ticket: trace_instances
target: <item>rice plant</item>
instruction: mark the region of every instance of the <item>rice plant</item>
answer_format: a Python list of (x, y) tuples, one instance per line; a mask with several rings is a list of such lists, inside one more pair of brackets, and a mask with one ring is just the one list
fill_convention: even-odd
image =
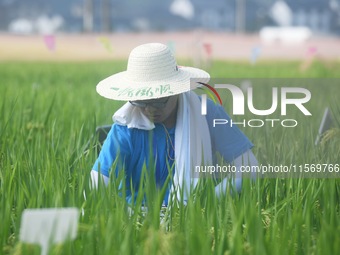
[[(152, 178), (152, 169), (144, 169), (145, 175), (151, 174), (144, 184), (144, 193), (150, 202), (147, 214), (141, 207), (143, 196), (138, 196), (134, 205), (127, 204), (124, 198), (124, 189), (118, 192), (118, 187), (124, 175), (112, 176), (108, 188), (100, 184), (96, 191), (89, 188), (89, 173), (97, 154), (95, 149), (86, 150), (89, 140), (91, 149), (96, 143), (92, 138), (96, 126), (111, 123), (111, 115), (122, 103), (102, 99), (95, 93), (95, 86), (98, 81), (114, 72), (126, 69), (123, 61), (110, 62), (72, 63), (0, 63), (0, 178), (0, 254), (40, 254), (40, 247), (20, 242), (19, 237), (21, 214), (25, 208), (76, 207), (81, 210), (77, 240), (53, 246), (49, 254), (252, 254), (340, 254), (340, 180), (335, 178), (258, 178), (254, 181), (244, 179), (242, 191), (239, 195), (229, 191), (219, 199), (213, 193), (213, 182), (209, 179), (202, 181), (187, 203), (163, 209), (160, 203), (161, 192), (156, 192)], [(338, 96), (340, 87), (334, 85), (328, 90), (316, 86), (313, 93), (321, 97), (308, 106), (315, 115), (310, 119), (301, 119), (298, 129), (284, 130), (280, 128), (241, 128), (255, 144), (254, 151), (260, 163), (300, 164), (311, 163), (340, 163), (339, 139), (336, 134), (327, 134), (323, 145), (315, 146), (314, 141), (323, 109), (334, 94)], [(209, 71), (213, 77), (237, 78), (248, 77), (272, 78), (285, 77), (336, 78), (339, 64), (334, 62), (332, 69), (316, 62), (305, 74), (298, 71), (299, 62), (258, 63), (255, 67), (245, 63), (215, 62)], [(261, 102), (267, 100), (264, 93)], [(335, 114), (339, 120), (339, 110)], [(160, 214), (166, 215), (160, 219)]]

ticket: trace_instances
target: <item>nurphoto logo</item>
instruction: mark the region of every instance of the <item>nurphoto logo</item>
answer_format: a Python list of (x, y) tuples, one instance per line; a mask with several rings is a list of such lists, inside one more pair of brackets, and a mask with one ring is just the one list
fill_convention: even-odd
[[(213, 86), (206, 84), (202, 84), (214, 93), (219, 100), (219, 101), (222, 106), (222, 101), (220, 95), (215, 89), (225, 89), (231, 93), (232, 99), (232, 109), (231, 113), (236, 116), (240, 116), (245, 115), (245, 106), (251, 114), (258, 116), (268, 116), (279, 111), (280, 116), (287, 116), (287, 105), (294, 105), (304, 116), (312, 116), (311, 112), (306, 108), (305, 104), (311, 100), (311, 93), (308, 89), (300, 87), (268, 87), (268, 90), (271, 90), (271, 106), (266, 109), (257, 109), (254, 105), (255, 97), (254, 99), (253, 87), (248, 87), (244, 90), (243, 90), (235, 85), (229, 84), (216, 84)], [(241, 121), (236, 122), (231, 119), (213, 119), (213, 127), (220, 125), (231, 125), (229, 126), (237, 125), (253, 127), (261, 127), (267, 124), (273, 127), (277, 124), (280, 123), (282, 127), (294, 127), (298, 125), (298, 121), (295, 119), (268, 118), (266, 119), (260, 118), (254, 119), (244, 119)], [(207, 95), (203, 94), (201, 97), (201, 115), (207, 115)]]

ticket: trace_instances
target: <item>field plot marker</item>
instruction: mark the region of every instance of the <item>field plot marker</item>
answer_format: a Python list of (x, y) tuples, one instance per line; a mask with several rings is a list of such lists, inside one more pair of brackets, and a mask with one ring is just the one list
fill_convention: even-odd
[(44, 42), (49, 51), (54, 51), (56, 48), (56, 40), (54, 35), (46, 35), (43, 37), (44, 41)]
[(333, 120), (331, 112), (329, 108), (327, 107), (324, 112), (321, 123), (320, 125), (318, 134), (315, 141), (315, 145), (319, 144), (321, 138), (324, 133), (331, 128), (333, 124)]
[(79, 211), (78, 208), (48, 208), (44, 209), (27, 209), (23, 211), (20, 230), (20, 241), (35, 244), (39, 244), (41, 247), (41, 255), (47, 255), (49, 250), (49, 245), (63, 242), (68, 239), (75, 239), (77, 235), (77, 231), (79, 215)]

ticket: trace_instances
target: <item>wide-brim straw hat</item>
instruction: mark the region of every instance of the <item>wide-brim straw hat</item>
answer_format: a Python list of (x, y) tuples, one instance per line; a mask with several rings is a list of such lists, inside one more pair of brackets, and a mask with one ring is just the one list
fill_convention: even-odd
[(196, 82), (202, 82), (207, 83), (210, 77), (208, 73), (201, 69), (190, 67), (178, 66), (175, 59), (170, 50), (166, 45), (158, 43), (147, 43), (139, 46), (133, 49), (130, 53), (127, 66), (127, 70), (122, 72), (117, 73), (106, 78), (99, 82), (96, 88), (97, 92), (102, 96), (109, 99), (127, 101), (154, 99), (180, 94), (196, 88), (201, 85)]

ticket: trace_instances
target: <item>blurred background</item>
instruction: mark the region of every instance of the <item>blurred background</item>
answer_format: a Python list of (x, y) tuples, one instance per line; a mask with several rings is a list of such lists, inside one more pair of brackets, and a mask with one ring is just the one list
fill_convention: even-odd
[(0, 60), (17, 59), (37, 60), (42, 59), (84, 60), (122, 58), (126, 57), (132, 48), (141, 43), (156, 41), (168, 44), (176, 55), (187, 58), (202, 55), (218, 59), (246, 59), (254, 63), (258, 59), (302, 59), (312, 55), (317, 55), (322, 58), (336, 60), (340, 60), (340, 0), (212, 0), (208, 1), (198, 0), (146, 0), (142, 1), (132, 0), (121, 1), (115, 0), (61, 0), (57, 1), (47, 0), (0, 0)]

